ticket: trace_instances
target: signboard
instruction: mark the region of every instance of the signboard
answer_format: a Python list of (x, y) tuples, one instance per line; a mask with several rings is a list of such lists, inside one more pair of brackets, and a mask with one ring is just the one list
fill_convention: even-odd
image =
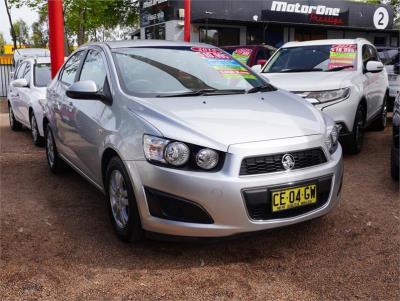
[(174, 13), (175, 11), (176, 1), (164, 0), (140, 0), (140, 26), (145, 27), (147, 26), (162, 23), (174, 19), (175, 14)]

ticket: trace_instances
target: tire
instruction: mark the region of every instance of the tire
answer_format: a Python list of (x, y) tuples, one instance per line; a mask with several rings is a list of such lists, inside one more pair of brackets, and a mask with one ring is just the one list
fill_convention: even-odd
[(43, 146), (44, 142), (44, 139), (40, 134), (35, 116), (33, 112), (31, 113), (30, 119), (31, 131), (33, 143), (36, 146)]
[(11, 130), (16, 131), (18, 131), (22, 129), (22, 124), (16, 120), (11, 105), (9, 105), (9, 122)]
[(345, 142), (345, 149), (349, 154), (353, 154), (354, 155), (360, 153), (362, 149), (364, 140), (364, 107), (360, 104), (357, 109), (356, 113), (352, 132)]
[(66, 167), (66, 165), (59, 155), (57, 149), (51, 129), (49, 125), (47, 125), (45, 131), (45, 140), (46, 156), (48, 164), (49, 167), (52, 172), (56, 174), (59, 174), (65, 171)]
[(399, 172), (399, 167), (400, 166), (396, 165), (396, 160), (395, 155), (396, 157), (394, 146), (392, 146), (391, 151), (391, 176), (393, 180), (398, 181), (399, 181), (399, 176), (400, 170)]
[(113, 157), (110, 161), (106, 169), (105, 186), (107, 206), (112, 225), (118, 238), (126, 242), (132, 242), (141, 240), (143, 236), (143, 230), (141, 226), (140, 218), (132, 184), (130, 178), (122, 161), (117, 157)]
[(385, 96), (381, 111), (379, 114), (379, 115), (372, 125), (371, 128), (377, 131), (383, 131), (386, 127), (387, 123), (387, 119), (388, 105), (387, 107), (388, 101), (386, 100), (388, 100), (387, 96)]

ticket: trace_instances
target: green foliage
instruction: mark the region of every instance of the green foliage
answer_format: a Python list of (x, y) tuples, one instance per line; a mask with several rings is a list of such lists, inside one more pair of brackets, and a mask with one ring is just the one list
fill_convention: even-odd
[[(21, 19), (20, 19), (15, 22), (13, 22), (13, 26), (17, 41), (19, 45), (19, 46), (24, 45), (29, 45), (29, 28), (26, 23), (26, 22)], [(12, 36), (12, 33), (10, 29), (10, 33)]]
[(0, 32), (0, 55), (4, 54), (4, 45), (6, 44), (5, 41), (4, 36), (2, 32)]

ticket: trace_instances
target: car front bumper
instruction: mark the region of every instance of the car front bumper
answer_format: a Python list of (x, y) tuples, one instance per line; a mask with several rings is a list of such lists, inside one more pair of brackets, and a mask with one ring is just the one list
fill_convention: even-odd
[[(221, 237), (263, 230), (290, 225), (323, 216), (332, 210), (338, 204), (341, 194), (341, 188), (343, 172), (342, 151), (340, 145), (335, 153), (331, 155), (324, 150), (327, 162), (313, 167), (285, 172), (245, 176), (239, 176), (239, 170), (242, 159), (249, 155), (265, 154), (267, 148), (271, 154), (282, 152), (282, 145), (288, 146), (284, 149), (289, 153), (296, 150), (320, 147), (321, 143), (321, 136), (304, 137), (281, 140), (250, 143), (231, 146), (228, 151), (223, 169), (214, 173), (188, 171), (168, 168), (153, 165), (146, 161), (125, 161), (135, 188), (135, 194), (139, 209), (142, 225), (146, 231), (177, 236), (202, 237)], [(332, 178), (328, 200), (320, 207), (292, 217), (266, 220), (253, 220), (249, 217), (242, 192), (247, 189), (262, 188), (290, 185), (295, 186), (299, 183), (309, 180), (313, 181), (328, 176)], [(211, 224), (205, 224), (175, 221), (151, 216), (146, 196), (145, 187), (173, 195), (190, 201), (205, 209), (215, 222)]]

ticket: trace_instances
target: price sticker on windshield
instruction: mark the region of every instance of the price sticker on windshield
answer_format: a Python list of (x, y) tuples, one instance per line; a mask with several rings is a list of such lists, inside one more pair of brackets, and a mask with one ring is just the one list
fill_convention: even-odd
[(353, 66), (345, 69), (346, 70), (355, 70), (355, 69), (357, 65), (357, 45), (355, 44), (339, 44), (337, 45), (332, 45), (330, 50), (330, 54), (328, 68), (329, 70), (332, 69), (345, 66)]

